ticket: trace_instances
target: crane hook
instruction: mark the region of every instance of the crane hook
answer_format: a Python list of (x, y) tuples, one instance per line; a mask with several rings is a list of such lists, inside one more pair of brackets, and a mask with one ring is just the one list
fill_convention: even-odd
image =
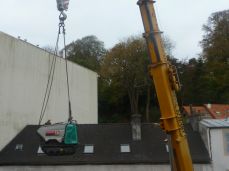
[(62, 11), (59, 16), (60, 21), (64, 22), (67, 18), (67, 15)]

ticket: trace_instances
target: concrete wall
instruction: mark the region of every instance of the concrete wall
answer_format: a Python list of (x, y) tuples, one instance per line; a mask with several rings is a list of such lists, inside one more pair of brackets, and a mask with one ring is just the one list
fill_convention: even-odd
[(229, 169), (229, 154), (226, 154), (224, 139), (223, 135), (224, 131), (227, 131), (229, 134), (229, 129), (211, 129), (210, 131), (211, 145), (212, 157), (213, 163), (213, 167), (215, 171), (228, 171)]
[[(38, 124), (43, 99), (45, 91), (52, 59), (57, 57), (56, 65), (56, 69), (54, 77), (53, 86), (46, 113), (43, 121), (47, 121), (49, 118), (53, 122), (59, 122), (66, 121), (68, 116), (67, 88), (66, 83), (65, 63), (64, 60), (49, 53), (37, 47), (23, 41), (19, 40), (0, 32), (0, 137), (0, 150), (7, 143), (27, 124)], [(97, 98), (97, 74), (89, 70), (71, 62), (68, 62), (69, 75), (73, 117), (80, 123), (97, 123), (98, 119)]]
[[(27, 166), (19, 166), (1, 167), (0, 165), (0, 171), (93, 171), (91, 170), (96, 171), (171, 171), (170, 166), (168, 165), (84, 165), (80, 166), (35, 166), (31, 167)], [(213, 171), (210, 165), (195, 165), (195, 171)]]
[(212, 161), (213, 169), (215, 171), (228, 171), (229, 169), (229, 153), (226, 153), (225, 146), (226, 145), (224, 141), (224, 132), (225, 132), (229, 133), (229, 129), (223, 128), (215, 128), (213, 129), (206, 126), (202, 124), (200, 124), (200, 133), (203, 140), (208, 150)]
[(202, 124), (199, 124), (199, 132), (204, 143), (206, 148), (207, 149), (210, 156), (211, 159), (212, 157), (211, 147), (209, 133), (210, 129)]

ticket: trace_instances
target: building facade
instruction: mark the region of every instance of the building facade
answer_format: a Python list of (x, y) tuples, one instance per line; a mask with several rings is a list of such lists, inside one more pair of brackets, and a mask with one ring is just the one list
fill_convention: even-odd
[[(49, 101), (47, 105), (47, 109), (44, 116), (43, 123), (50, 119), (52, 123), (67, 121), (68, 117), (68, 108), (67, 91), (66, 78), (65, 63), (64, 59), (47, 52), (40, 48), (19, 39), (10, 36), (4, 33), (0, 32), (0, 76), (1, 80), (0, 91), (0, 136), (0, 151), (25, 125), (32, 124), (38, 124), (39, 119), (41, 112), (42, 105), (48, 80), (51, 64), (54, 58), (56, 59), (55, 71)], [(95, 124), (98, 122), (97, 81), (97, 73), (69, 61), (68, 62), (68, 67), (70, 87), (70, 92), (72, 107), (73, 118), (79, 123), (88, 123)]]

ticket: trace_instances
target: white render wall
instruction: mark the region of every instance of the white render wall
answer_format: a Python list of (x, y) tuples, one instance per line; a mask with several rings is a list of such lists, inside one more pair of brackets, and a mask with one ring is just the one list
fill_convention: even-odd
[[(171, 171), (171, 169), (169, 165), (79, 165), (75, 166), (15, 166), (1, 167), (0, 165), (0, 171)], [(199, 165), (194, 165), (194, 171), (213, 171), (210, 165), (198, 164)]]
[(223, 131), (229, 131), (229, 129), (210, 129), (210, 134), (211, 142), (210, 140), (211, 145), (212, 157), (213, 163), (213, 167), (215, 171), (228, 171), (229, 169), (229, 157), (228, 153), (227, 156), (225, 153), (224, 146)]
[[(54, 78), (52, 90), (46, 113), (44, 118), (43, 123), (50, 119), (53, 123), (67, 121), (68, 115), (67, 89), (66, 82), (65, 63), (63, 59), (47, 52), (37, 47), (23, 41), (14, 38), (1, 32), (0, 33), (0, 138), (0, 150), (20, 131), (28, 124), (38, 124), (41, 109), (47, 82), (52, 59), (55, 57), (57, 58)], [(84, 123), (95, 124), (98, 122), (97, 81), (97, 73), (80, 66), (69, 61), (68, 64), (69, 76), (73, 118), (82, 124)]]
[(207, 149), (208, 149), (210, 157), (211, 157), (213, 168), (214, 171), (229, 171), (229, 155), (225, 153), (224, 144), (224, 137), (223, 132), (225, 131), (229, 132), (229, 129), (227, 128), (220, 127), (218, 128), (210, 128), (202, 123), (201, 122), (199, 128), (201, 129), (199, 130), (202, 138), (205, 143)]
[(209, 134), (210, 129), (204, 125), (203, 124), (199, 124), (199, 132), (204, 143), (206, 148), (208, 151), (210, 158), (212, 158), (211, 146)]

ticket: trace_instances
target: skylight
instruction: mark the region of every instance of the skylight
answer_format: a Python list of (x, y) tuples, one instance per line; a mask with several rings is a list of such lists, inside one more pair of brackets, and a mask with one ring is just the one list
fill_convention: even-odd
[(84, 153), (86, 154), (90, 154), (94, 153), (94, 145), (85, 145), (84, 148)]
[(20, 151), (24, 150), (23, 149), (23, 144), (17, 144), (16, 143), (15, 150)]
[(120, 148), (121, 153), (129, 153), (130, 151), (130, 145), (128, 144), (122, 144), (121, 143)]

